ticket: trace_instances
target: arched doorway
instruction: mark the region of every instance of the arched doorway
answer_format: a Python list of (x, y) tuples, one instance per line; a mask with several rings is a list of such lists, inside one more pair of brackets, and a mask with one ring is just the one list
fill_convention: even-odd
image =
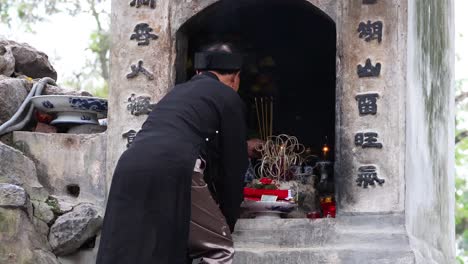
[[(285, 1), (279, 0), (263, 0), (261, 1), (241, 1), (236, 5), (214, 4), (192, 18), (181, 27), (179, 34), (188, 45), (179, 45), (185, 52), (179, 50), (177, 74), (177, 82), (182, 82), (190, 78), (194, 73), (191, 63), (194, 52), (209, 41), (220, 39), (236, 43), (247, 56), (243, 70), (240, 94), (251, 107), (254, 96), (275, 96), (274, 134), (283, 133), (296, 135), (302, 143), (310, 147), (318, 154), (327, 137), (328, 144), (333, 145), (335, 132), (335, 88), (336, 34), (335, 23), (323, 12), (307, 2), (300, 0)], [(249, 106), (249, 127), (254, 130), (250, 134), (255, 135), (256, 115)]]
[[(177, 32), (177, 45), (176, 82), (184, 82), (195, 74), (192, 64), (194, 53), (207, 43), (218, 40), (233, 42), (239, 47), (245, 55), (244, 68), (242, 69), (240, 94), (247, 106), (249, 130), (249, 138), (259, 137), (258, 120), (255, 98), (273, 98), (273, 135), (286, 134), (296, 136), (300, 142), (310, 149), (312, 153), (324, 159), (334, 161), (336, 109), (336, 29), (335, 22), (318, 8), (304, 0), (262, 0), (252, 1), (242, 0), (234, 4), (222, 2), (211, 5), (187, 21)], [(325, 158), (321, 150), (324, 144), (328, 145), (331, 151)], [(333, 184), (324, 190), (330, 194), (334, 191)]]

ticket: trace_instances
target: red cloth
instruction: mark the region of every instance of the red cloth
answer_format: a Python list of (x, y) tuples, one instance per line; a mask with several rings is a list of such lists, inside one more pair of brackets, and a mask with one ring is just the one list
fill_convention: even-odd
[(273, 195), (278, 196), (278, 200), (282, 200), (287, 198), (288, 196), (288, 190), (275, 190), (257, 189), (245, 187), (244, 190), (244, 196), (247, 198), (261, 198), (263, 194), (264, 195)]

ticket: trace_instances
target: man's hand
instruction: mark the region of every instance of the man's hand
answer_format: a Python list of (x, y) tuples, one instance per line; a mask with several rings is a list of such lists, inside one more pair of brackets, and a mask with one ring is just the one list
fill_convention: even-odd
[(247, 141), (248, 150), (248, 154), (249, 158), (261, 158), (261, 153), (256, 149), (260, 149), (261, 147), (265, 142), (259, 139), (251, 139)]

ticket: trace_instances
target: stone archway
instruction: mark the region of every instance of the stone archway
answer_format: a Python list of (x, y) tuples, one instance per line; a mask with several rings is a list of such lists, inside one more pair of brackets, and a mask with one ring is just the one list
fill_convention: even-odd
[[(209, 9), (213, 5), (220, 2), (220, 0), (205, 0), (203, 1), (185, 1), (182, 3), (180, 3), (173, 9), (174, 15), (171, 19), (172, 21), (171, 32), (173, 35), (186, 23), (192, 18), (205, 10)], [(335, 22), (337, 22), (338, 14), (338, 10), (340, 5), (340, 1), (330, 0), (300, 0), (306, 2), (307, 2), (314, 6), (320, 10), (325, 14), (331, 18)], [(240, 2), (235, 0), (229, 0), (223, 2)], [(241, 2), (249, 2), (249, 0), (245, 0)], [(291, 1), (285, 0), (283, 2), (289, 2)]]
[[(404, 6), (375, 0), (355, 1), (312, 0), (303, 2), (309, 2), (336, 23), (336, 101), (335, 176), (337, 176), (337, 198), (340, 211), (354, 213), (402, 211), (404, 207), (404, 136), (404, 99), (405, 75), (403, 74), (405, 57), (401, 51), (406, 45)], [(145, 119), (145, 115), (133, 116), (128, 111), (126, 102), (134, 95), (149, 98), (153, 104), (164, 96), (176, 81), (176, 71), (181, 53), (176, 52), (184, 42), (178, 33), (183, 24), (204, 10), (209, 10), (216, 3), (226, 3), (233, 0), (214, 1), (210, 0), (160, 0), (155, 7), (132, 8), (125, 2), (113, 2), (113, 46), (111, 52), (111, 68), (112, 76), (109, 102), (111, 106), (109, 117), (107, 164), (107, 181), (110, 185), (112, 173), (119, 156), (126, 149), (127, 141), (122, 135), (127, 135), (129, 131), (138, 131)], [(355, 182), (360, 177), (359, 169), (369, 167), (376, 168), (380, 178), (385, 179), (385, 185), (364, 189)], [(358, 110), (356, 96), (378, 94), (379, 112), (375, 115), (361, 116)], [(362, 39), (359, 35), (358, 27), (374, 21), (383, 22), (382, 42)], [(147, 25), (157, 37), (146, 45), (139, 45), (129, 38), (137, 25)], [(364, 149), (356, 144), (355, 137), (366, 133), (377, 134), (384, 148)], [(381, 76), (370, 78), (361, 78), (356, 71), (359, 65), (363, 67), (367, 60), (383, 65)], [(150, 80), (143, 75), (130, 80), (126, 77), (132, 65), (138, 65), (138, 61), (144, 61), (143, 67), (155, 75)], [(240, 0), (235, 2), (255, 2), (250, 0)], [(278, 0), (286, 2), (294, 1)]]
[[(177, 32), (176, 83), (185, 82), (195, 74), (192, 61), (195, 52), (199, 51), (202, 46), (212, 41), (224, 41), (235, 42), (244, 55), (244, 67), (242, 71), (240, 94), (247, 108), (248, 138), (259, 138), (255, 100), (262, 98), (274, 98), (273, 135), (288, 134), (296, 137), (315, 155), (328, 161), (334, 161), (335, 134), (336, 122), (336, 85), (336, 25), (332, 18), (308, 1), (298, 0), (288, 1), (276, 0), (245, 1), (237, 5), (224, 5), (220, 2), (215, 3), (198, 12), (184, 23)], [(334, 195), (333, 167), (329, 166), (328, 182), (322, 182), (316, 189), (320, 195)], [(307, 204), (301, 204), (301, 208), (316, 208), (317, 201), (310, 196)], [(322, 150), (325, 143), (333, 150), (323, 157)], [(262, 66), (266, 58), (272, 65)]]
[[(213, 4), (187, 21), (177, 33), (176, 83), (185, 82), (196, 73), (189, 66), (196, 51), (206, 42), (224, 40), (235, 42), (241, 49), (245, 57), (240, 93), (248, 107), (248, 117), (250, 126), (256, 127), (256, 116), (250, 105), (255, 97), (262, 96), (275, 97), (275, 134), (288, 134), (297, 136), (301, 142), (312, 148), (314, 154), (319, 154), (326, 137), (328, 144), (334, 146), (335, 114), (336, 97), (335, 92), (336, 31), (334, 21), (320, 10), (306, 1), (296, 1), (269, 0), (265, 1), (250, 1), (243, 5), (225, 7), (220, 3)], [(268, 91), (263, 90), (258, 87), (262, 81), (270, 83), (269, 87), (265, 87)], [(263, 67), (259, 65), (268, 58), (273, 65)]]

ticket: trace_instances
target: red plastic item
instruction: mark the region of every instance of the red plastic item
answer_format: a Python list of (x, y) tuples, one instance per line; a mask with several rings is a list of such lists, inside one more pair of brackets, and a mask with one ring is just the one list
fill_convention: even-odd
[(264, 195), (273, 195), (278, 196), (278, 200), (282, 200), (288, 197), (288, 190), (275, 190), (257, 189), (245, 187), (244, 190), (244, 196), (247, 197), (252, 197), (261, 198), (263, 194)]
[(335, 218), (336, 216), (336, 205), (334, 201), (330, 202), (321, 204), (323, 215), (324, 218), (330, 218), (328, 217)]

